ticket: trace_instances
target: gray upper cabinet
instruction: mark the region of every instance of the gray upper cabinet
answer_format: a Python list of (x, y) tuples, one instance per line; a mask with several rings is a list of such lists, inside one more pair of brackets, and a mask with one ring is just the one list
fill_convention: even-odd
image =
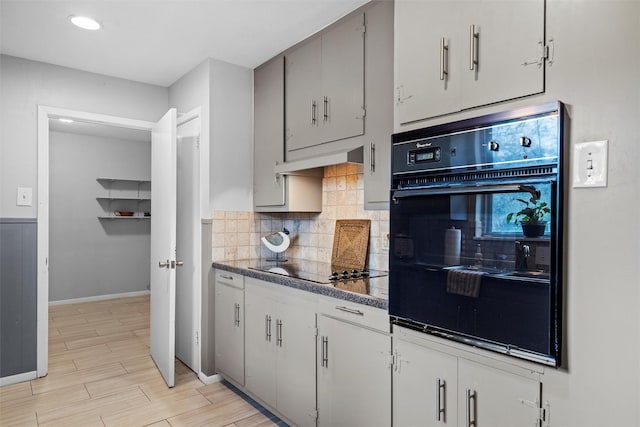
[(274, 171), (274, 167), (284, 161), (284, 149), (283, 145), (284, 127), (284, 56), (279, 56), (254, 70), (254, 210), (260, 212), (285, 212), (289, 211), (306, 212), (319, 212), (322, 208), (322, 175), (317, 171), (311, 171), (305, 175), (293, 176), (278, 175)]
[(284, 64), (284, 58), (280, 56), (256, 69), (254, 73), (254, 201), (255, 207), (270, 206), (283, 206), (285, 202), (285, 196), (284, 179), (276, 179), (273, 166), (284, 161), (283, 139), (284, 131), (283, 115), (284, 105), (284, 80), (283, 76)]
[(285, 74), (285, 116), (286, 130), (285, 143), (287, 151), (294, 151), (325, 143), (364, 134), (364, 14), (359, 14), (340, 23), (326, 32), (312, 38), (286, 55)]
[(393, 2), (384, 1), (377, 4), (366, 12), (366, 25), (367, 29), (365, 58), (366, 76), (365, 85), (366, 107), (367, 113), (363, 140), (364, 150), (364, 197), (365, 209), (389, 209), (389, 203), (391, 152), (391, 135), (393, 127), (393, 49), (394, 39), (393, 16)]
[(319, 102), (322, 95), (321, 80), (321, 37), (315, 37), (285, 56), (285, 81), (286, 87), (285, 98), (286, 146), (288, 151), (294, 150), (318, 144), (320, 140), (320, 122)]
[(514, 2), (487, 0), (452, 2), (441, 1), (419, 2), (408, 0), (395, 0), (395, 101), (396, 125), (422, 120), (466, 109), (544, 92), (544, 29), (545, 25), (544, 0), (525, 0)]
[(303, 161), (339, 151), (364, 147), (364, 204), (366, 209), (388, 209), (390, 174), (390, 138), (393, 128), (393, 2), (374, 0), (358, 11), (288, 50), (255, 69), (254, 74), (255, 91), (254, 96), (254, 210), (264, 212), (319, 212), (322, 208), (322, 168), (280, 176), (274, 172), (275, 165), (288, 162)]

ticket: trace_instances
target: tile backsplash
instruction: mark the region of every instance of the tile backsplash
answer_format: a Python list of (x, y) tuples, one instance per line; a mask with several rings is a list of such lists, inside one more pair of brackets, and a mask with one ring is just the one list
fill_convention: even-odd
[(272, 257), (273, 253), (263, 246), (260, 237), (286, 228), (290, 231), (291, 245), (284, 255), (290, 258), (327, 262), (331, 260), (336, 219), (371, 219), (368, 266), (372, 269), (388, 270), (388, 250), (389, 212), (364, 210), (364, 179), (362, 164), (342, 164), (324, 168), (323, 187), (323, 209), (321, 213), (270, 213), (214, 211), (212, 219), (212, 261), (227, 261), (243, 259)]

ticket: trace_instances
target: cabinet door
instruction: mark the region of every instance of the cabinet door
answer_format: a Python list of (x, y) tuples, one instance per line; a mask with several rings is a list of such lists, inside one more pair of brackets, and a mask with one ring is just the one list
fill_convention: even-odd
[(466, 425), (473, 425), (477, 427), (498, 427), (531, 426), (539, 425), (539, 411), (534, 407), (540, 403), (540, 381), (507, 372), (464, 359), (459, 359), (458, 366), (458, 389), (458, 420), (466, 421)]
[(443, 1), (431, 1), (395, 0), (395, 28), (394, 39), (396, 71), (396, 107), (397, 121), (401, 124), (436, 116), (459, 110), (461, 73), (460, 60), (468, 51), (468, 40), (465, 41), (463, 25), (466, 8), (472, 2), (464, 1), (449, 2)]
[(366, 78), (365, 85), (367, 110), (366, 115), (366, 135), (364, 147), (364, 197), (365, 209), (388, 209), (390, 196), (391, 135), (393, 131), (393, 26), (393, 2), (379, 2), (366, 12), (365, 59)]
[(321, 92), (321, 37), (315, 37), (310, 40), (286, 56), (285, 63), (285, 117), (286, 123), (285, 144), (287, 152), (319, 144), (320, 138), (320, 126), (322, 119), (323, 98)]
[(216, 342), (215, 351), (215, 359), (216, 369), (239, 384), (244, 385), (244, 317), (243, 290), (216, 281), (215, 290), (215, 338)]
[(276, 178), (274, 171), (275, 165), (284, 162), (284, 59), (280, 57), (255, 70), (254, 75), (254, 201), (255, 207), (270, 206), (283, 206), (285, 202), (285, 177)]
[[(465, 63), (461, 70), (462, 77), (461, 108), (468, 108), (543, 92), (544, 88), (544, 64), (539, 63), (544, 41), (544, 0), (522, 0), (511, 2), (499, 0), (480, 0), (468, 5), (469, 16), (466, 28), (468, 32), (469, 43), (473, 40), (478, 63), (471, 71), (471, 55), (467, 54)], [(472, 29), (476, 35), (475, 40), (471, 33)]]
[(410, 342), (394, 339), (394, 345), (395, 363), (393, 375), (393, 425), (397, 427), (424, 426), (457, 426), (457, 358)]
[(317, 366), (319, 426), (331, 426), (370, 427), (391, 425), (391, 400), (390, 337), (382, 333), (324, 316), (318, 316)]
[[(509, 2), (497, 0), (420, 2), (409, 0), (395, 0), (396, 124), (402, 124), (459, 111), (465, 109), (544, 92), (544, 63), (540, 61), (544, 39), (544, 0), (528, 0)], [(526, 21), (526, 29), (521, 25)]]
[(245, 314), (246, 324), (245, 328), (246, 340), (245, 356), (246, 384), (247, 389), (272, 407), (276, 408), (276, 348), (275, 344), (276, 336), (275, 332), (276, 324), (276, 318), (273, 311), (275, 302), (265, 296), (253, 285), (248, 282), (245, 286)]
[(315, 410), (316, 406), (315, 338), (315, 310), (296, 298), (288, 297), (280, 299), (276, 328), (277, 362), (277, 409), (298, 426), (316, 426)]
[(321, 142), (329, 142), (364, 134), (364, 15), (360, 14), (340, 24), (322, 36), (322, 97), (320, 101)]

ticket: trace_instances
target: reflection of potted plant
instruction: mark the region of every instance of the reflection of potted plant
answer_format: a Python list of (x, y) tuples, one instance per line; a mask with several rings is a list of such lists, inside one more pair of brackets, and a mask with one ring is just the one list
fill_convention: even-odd
[(547, 202), (540, 200), (537, 197), (533, 196), (527, 201), (519, 198), (515, 199), (525, 205), (525, 207), (519, 211), (509, 213), (506, 218), (507, 223), (511, 223), (513, 221), (514, 224), (520, 223), (522, 227), (523, 232), (526, 237), (538, 237), (543, 235), (547, 222), (543, 220), (544, 216), (551, 212)]

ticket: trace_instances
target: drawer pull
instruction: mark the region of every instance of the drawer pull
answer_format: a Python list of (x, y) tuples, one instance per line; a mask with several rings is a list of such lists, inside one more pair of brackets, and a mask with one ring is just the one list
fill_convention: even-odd
[(360, 316), (364, 316), (364, 312), (359, 310), (343, 306), (338, 306), (334, 307), (338, 310), (339, 310), (353, 314), (359, 315)]
[(220, 273), (220, 277), (224, 279), (233, 280), (233, 276), (221, 274)]

